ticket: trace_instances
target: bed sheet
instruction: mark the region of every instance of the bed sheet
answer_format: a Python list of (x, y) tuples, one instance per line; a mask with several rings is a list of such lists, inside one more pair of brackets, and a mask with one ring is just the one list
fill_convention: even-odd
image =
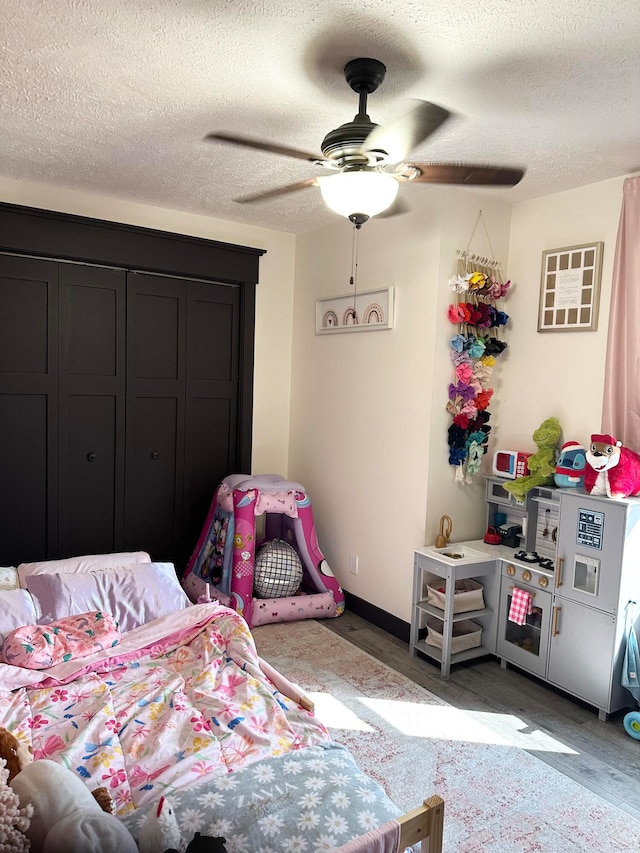
[(278, 692), (262, 671), (253, 639), (245, 621), (234, 611), (218, 605), (196, 605), (124, 634), (115, 656), (112, 649), (82, 661), (64, 663), (40, 672), (0, 665), (0, 724), (31, 745), (36, 758), (49, 758), (61, 762), (92, 788), (107, 784), (115, 800), (119, 816), (204, 778), (222, 777), (263, 760), (330, 743), (329, 733), (314, 716)]

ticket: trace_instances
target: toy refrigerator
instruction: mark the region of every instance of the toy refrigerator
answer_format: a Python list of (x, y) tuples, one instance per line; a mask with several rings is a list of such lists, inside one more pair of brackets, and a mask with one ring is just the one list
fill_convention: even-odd
[(625, 606), (629, 600), (640, 602), (640, 499), (615, 500), (562, 489), (552, 607), (547, 680), (598, 708), (601, 719), (629, 704), (629, 693), (620, 685), (625, 648)]

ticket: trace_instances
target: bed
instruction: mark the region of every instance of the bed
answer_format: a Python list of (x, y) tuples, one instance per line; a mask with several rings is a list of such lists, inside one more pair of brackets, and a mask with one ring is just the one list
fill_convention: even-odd
[(444, 806), (439, 796), (429, 798), (411, 814), (401, 815), (380, 786), (361, 771), (346, 748), (333, 741), (308, 702), (287, 679), (259, 657), (250, 630), (240, 614), (217, 603), (192, 604), (182, 590), (171, 564), (153, 563), (145, 553), (123, 555), (101, 555), (19, 566), (14, 576), (0, 576), (0, 686), (0, 725), (32, 748), (35, 760), (47, 758), (63, 764), (91, 789), (107, 785), (121, 820), (135, 838), (161, 796), (170, 798), (179, 822), (183, 846), (197, 833), (225, 837), (227, 853), (257, 853), (269, 851), (397, 851), (421, 842), (423, 850), (441, 851)]

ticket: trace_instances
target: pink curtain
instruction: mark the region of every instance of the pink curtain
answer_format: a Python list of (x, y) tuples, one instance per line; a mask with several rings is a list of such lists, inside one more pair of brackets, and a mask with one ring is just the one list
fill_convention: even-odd
[(640, 176), (624, 180), (622, 207), (619, 224), (613, 273), (610, 316), (609, 320), (602, 422), (603, 432), (611, 434), (626, 446), (640, 453)]

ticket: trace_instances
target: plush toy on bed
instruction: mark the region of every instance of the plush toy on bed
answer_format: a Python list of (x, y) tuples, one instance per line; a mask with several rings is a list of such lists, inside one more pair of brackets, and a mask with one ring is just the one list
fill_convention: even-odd
[(141, 853), (179, 853), (184, 853), (186, 847), (182, 843), (174, 807), (170, 799), (161, 796), (156, 806), (148, 814), (141, 828), (138, 838), (138, 846)]
[(19, 797), (8, 784), (9, 771), (5, 760), (0, 758), (0, 850), (9, 853), (28, 853), (30, 844), (27, 834), (33, 809), (30, 805), (21, 807)]
[(225, 838), (203, 835), (199, 832), (195, 832), (194, 836), (187, 846), (182, 843), (180, 831), (174, 806), (171, 800), (162, 795), (156, 805), (148, 814), (141, 828), (138, 838), (138, 846), (141, 853), (226, 853)]
[(204, 835), (197, 831), (186, 849), (186, 853), (228, 853), (225, 844), (226, 839), (223, 837), (215, 837)]
[(557, 418), (549, 417), (533, 432), (533, 439), (539, 450), (527, 458), (529, 474), (518, 478), (508, 483), (504, 483), (503, 487), (520, 501), (524, 501), (525, 496), (529, 490), (537, 486), (553, 485), (556, 462), (557, 447), (562, 435), (562, 428)]
[[(18, 797), (22, 806), (33, 808), (30, 824), (26, 832), (32, 853), (96, 853), (138, 853), (134, 839), (121, 821), (111, 813), (112, 801), (107, 789), (98, 789), (96, 797), (75, 774), (60, 764), (47, 759), (34, 760), (26, 747), (8, 730), (0, 728), (0, 757), (7, 763), (9, 784)], [(98, 798), (102, 799), (107, 810), (100, 805)]]
[(605, 495), (611, 498), (621, 498), (640, 495), (640, 455), (625, 447), (610, 434), (592, 434), (590, 447), (587, 451), (584, 483), (586, 491), (595, 495)]

